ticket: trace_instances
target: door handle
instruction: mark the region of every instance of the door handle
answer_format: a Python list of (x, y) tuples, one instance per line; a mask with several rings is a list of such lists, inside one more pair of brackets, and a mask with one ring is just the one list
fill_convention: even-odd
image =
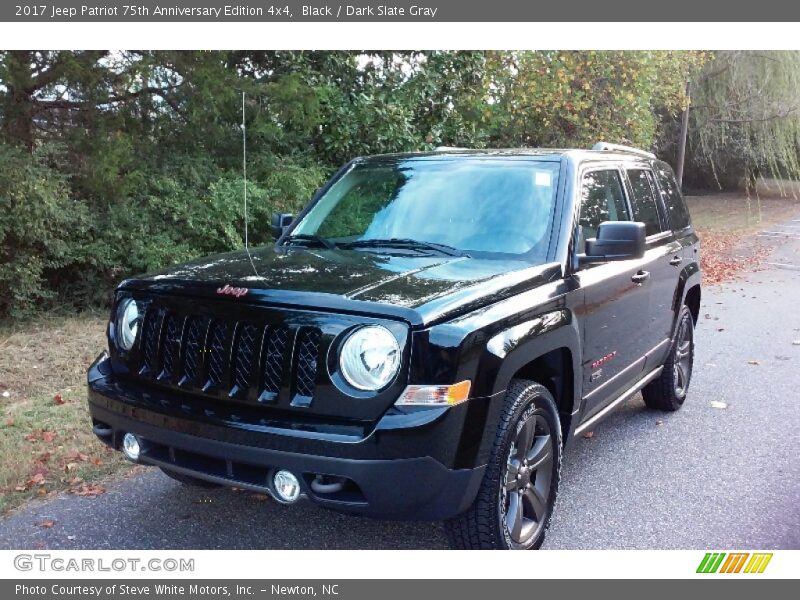
[(669, 262), (669, 264), (673, 266), (677, 266), (681, 264), (683, 259), (679, 256), (674, 256)]
[(639, 271), (631, 277), (631, 281), (640, 285), (650, 277), (650, 273), (647, 271)]

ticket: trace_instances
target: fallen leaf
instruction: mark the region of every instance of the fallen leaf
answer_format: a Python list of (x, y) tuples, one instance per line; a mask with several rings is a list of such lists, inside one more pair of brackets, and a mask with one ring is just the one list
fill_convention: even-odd
[(72, 462), (71, 463), (67, 463), (65, 466), (65, 470), (68, 471), (74, 470), (78, 465), (78, 463)]
[(69, 453), (66, 458), (71, 461), (87, 462), (91, 459), (89, 456), (79, 451), (74, 451)]
[(718, 401), (711, 401), (709, 405), (713, 408), (720, 409), (727, 409), (728, 406), (727, 403)]
[(103, 494), (107, 491), (103, 486), (95, 484), (82, 484), (76, 489), (70, 490), (70, 492), (76, 495), (80, 496), (91, 497), (95, 497)]
[(23, 485), (20, 485), (15, 487), (15, 491), (22, 492), (27, 491), (27, 487)]
[(9, 427), (13, 427), (15, 424), (15, 420), (12, 418), (8, 418), (5, 423), (6, 426)]
[(61, 394), (56, 394), (53, 399), (55, 404), (58, 405), (63, 405), (65, 402)]
[(656, 426), (662, 426), (663, 424), (663, 420), (656, 420)]
[(26, 482), (27, 487), (32, 487), (36, 485), (43, 485), (45, 481), (45, 474), (40, 472), (35, 474), (29, 479), (27, 483)]
[(42, 434), (42, 440), (45, 442), (49, 443), (53, 442), (56, 436), (56, 432), (48, 431), (43, 431)]
[(52, 519), (45, 519), (39, 523), (38, 526), (42, 528), (46, 528), (48, 529), (53, 527), (56, 523), (56, 521)]
[(76, 536), (74, 535), (68, 535), (67, 538), (68, 540), (72, 541), (76, 539)]
[(10, 397), (10, 393), (8, 391), (4, 391), (3, 393), (2, 391), (2, 397), (6, 398)]
[(750, 365), (759, 365), (761, 364), (759, 360), (749, 360), (748, 363)]
[(585, 439), (592, 439), (594, 434), (593, 431), (589, 431), (584, 433), (583, 432), (582, 437)]
[(52, 454), (48, 451), (44, 451), (46, 452), (43, 452), (34, 459), (34, 462), (43, 463), (44, 463), (48, 462)]
[(259, 493), (255, 493), (254, 492), (253, 497), (256, 501), (263, 502), (268, 501), (270, 500), (270, 496), (266, 494)]
[(38, 435), (36, 432), (32, 432), (25, 436), (25, 439), (30, 442), (34, 442), (38, 440)]

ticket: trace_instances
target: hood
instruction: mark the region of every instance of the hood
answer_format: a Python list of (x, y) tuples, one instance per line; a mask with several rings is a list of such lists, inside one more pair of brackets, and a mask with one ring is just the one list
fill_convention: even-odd
[[(482, 306), (548, 281), (561, 272), (558, 263), (534, 266), (523, 261), (441, 256), (394, 255), (352, 250), (305, 248), (278, 248), (269, 246), (210, 256), (124, 282), (120, 289), (144, 289), (154, 292), (213, 296), (218, 299), (237, 302), (261, 302), (400, 317), (415, 325), (429, 324)], [(248, 289), (244, 295), (218, 295), (217, 289), (227, 286)]]

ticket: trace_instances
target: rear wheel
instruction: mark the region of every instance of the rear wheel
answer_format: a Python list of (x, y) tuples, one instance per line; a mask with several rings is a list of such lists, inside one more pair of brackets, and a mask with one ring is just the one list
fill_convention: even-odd
[(183, 484), (192, 487), (209, 489), (221, 487), (221, 485), (194, 477), (164, 468), (161, 468), (161, 471), (170, 478)]
[(692, 374), (694, 354), (694, 322), (689, 308), (684, 305), (679, 315), (676, 336), (661, 375), (645, 387), (642, 392), (645, 403), (648, 407), (666, 411), (677, 411), (683, 404), (687, 394)]
[(466, 549), (533, 549), (541, 546), (552, 512), (557, 493), (561, 462), (561, 430), (556, 404), (550, 392), (543, 386), (531, 381), (515, 380), (509, 388), (490, 461), (475, 502), (466, 512), (448, 521), (446, 525), (452, 547)]

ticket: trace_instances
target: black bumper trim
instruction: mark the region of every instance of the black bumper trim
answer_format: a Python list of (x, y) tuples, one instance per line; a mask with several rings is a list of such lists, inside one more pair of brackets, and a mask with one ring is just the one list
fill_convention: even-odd
[[(207, 481), (270, 493), (268, 473), (273, 469), (285, 468), (299, 476), (305, 495), (315, 503), (329, 508), (384, 518), (410, 520), (439, 520), (454, 516), (467, 509), (475, 498), (485, 470), (484, 466), (468, 469), (449, 469), (431, 456), (384, 459), (370, 459), (311, 454), (224, 441), (226, 427), (210, 427), (201, 431), (221, 439), (196, 435), (197, 429), (171, 415), (163, 415), (149, 408), (133, 406), (100, 393), (102, 378), (89, 384), (89, 409), (94, 422), (109, 426), (113, 434), (97, 437), (118, 449), (123, 434), (129, 432), (163, 448), (162, 452), (149, 456), (145, 449), (141, 457), (142, 462), (172, 469)], [(358, 498), (347, 500), (326, 498), (312, 491), (308, 483), (315, 473), (345, 478), (353, 482), (359, 491)], [(172, 453), (183, 451), (194, 454), (195, 459), (190, 467), (170, 462), (170, 448)], [(241, 465), (243, 471), (258, 469), (264, 474), (243, 479), (235, 476), (230, 463)], [(327, 442), (326, 449), (342, 446), (342, 451), (354, 444)], [(228, 464), (227, 472), (213, 465)], [(263, 441), (268, 444), (271, 436), (264, 434)], [(196, 458), (207, 457), (207, 462)], [(402, 437), (402, 431), (393, 432)]]

